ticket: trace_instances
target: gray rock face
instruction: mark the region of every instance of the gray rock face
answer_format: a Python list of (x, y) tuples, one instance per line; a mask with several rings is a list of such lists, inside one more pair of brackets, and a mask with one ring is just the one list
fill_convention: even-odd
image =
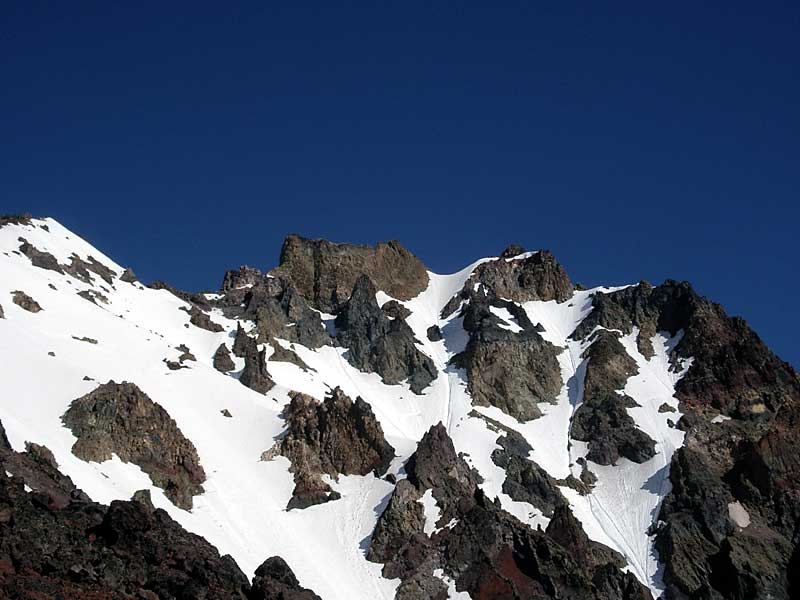
[(639, 372), (635, 362), (628, 354), (615, 333), (607, 331), (598, 331), (592, 344), (583, 354), (587, 361), (584, 382), (584, 398), (573, 417), (571, 427), (571, 438), (589, 443), (587, 459), (602, 465), (616, 464), (621, 455), (639, 464), (655, 456), (655, 441), (638, 428), (626, 409), (638, 406), (630, 397), (618, 394), (617, 390), (622, 390), (630, 376)]
[(431, 359), (416, 347), (413, 331), (402, 319), (389, 319), (380, 309), (375, 298), (376, 290), (368, 276), (362, 275), (356, 282), (349, 300), (336, 318), (337, 342), (348, 349), (346, 357), (349, 362), (361, 371), (378, 373), (386, 384), (395, 384), (407, 380), (413, 392), (419, 394), (437, 375), (437, 371)]
[(321, 240), (312, 240), (289, 234), (285, 240), (281, 251), (280, 265), (270, 273), (290, 282), (313, 307), (331, 314), (335, 314), (347, 299), (359, 276), (367, 274), (377, 287), (398, 300), (408, 300), (416, 296), (427, 287), (428, 279), (427, 270), (421, 261), (396, 241), (380, 243), (373, 247), (347, 244), (337, 244)]
[[(470, 339), (464, 352), (454, 357), (453, 364), (466, 370), (469, 388), (474, 404), (495, 406), (521, 421), (531, 420), (540, 416), (541, 412), (537, 405), (541, 402), (555, 402), (562, 385), (562, 379), (557, 357), (562, 350), (545, 341), (516, 304), (489, 297), (481, 293), (472, 293), (462, 311), (465, 329), (470, 333)], [(516, 333), (501, 327), (502, 320), (490, 311), (490, 305), (511, 310), (523, 331)]]
[(226, 272), (224, 276), (223, 281), (220, 287), (220, 292), (224, 294), (236, 289), (255, 285), (259, 283), (264, 279), (264, 275), (260, 270), (243, 265), (237, 270), (231, 270)]
[(269, 362), (287, 362), (295, 365), (305, 371), (309, 371), (310, 368), (306, 364), (292, 349), (286, 348), (274, 339), (271, 339), (269, 343), (273, 347), (274, 351), (269, 358)]
[(32, 298), (24, 292), (18, 290), (13, 292), (12, 293), (12, 302), (28, 312), (37, 313), (44, 309)]
[(252, 289), (246, 297), (245, 318), (253, 318), (256, 322), (259, 342), (266, 342), (275, 337), (298, 343), (313, 349), (329, 344), (331, 340), (323, 324), (319, 313), (310, 308), (303, 297), (292, 287), (286, 287), (278, 297), (271, 297), (269, 291), (259, 286)]
[(113, 453), (125, 462), (133, 462), (149, 475), (155, 485), (164, 489), (166, 496), (180, 508), (191, 509), (193, 496), (203, 492), (201, 484), (206, 478), (193, 444), (182, 435), (175, 422), (161, 406), (155, 403), (134, 384), (126, 382), (119, 384), (109, 381), (88, 394), (73, 401), (61, 419), (78, 439), (72, 449), (73, 454), (86, 461), (101, 462), (111, 459)]
[(222, 342), (215, 352), (212, 359), (214, 368), (221, 372), (226, 373), (235, 370), (235, 365), (230, 355), (230, 353), (226, 345)]
[(351, 475), (365, 475), (373, 471), (379, 475), (385, 473), (394, 455), (394, 450), (386, 441), (381, 427), (368, 404), (358, 397), (354, 402), (337, 387), (322, 403), (305, 394), (295, 393), (284, 411), (287, 427), (286, 434), (262, 457), (266, 460), (279, 455), (289, 458), (295, 479), (295, 490), (287, 508), (302, 508), (339, 498), (320, 477), (323, 473), (338, 479), (338, 474)]

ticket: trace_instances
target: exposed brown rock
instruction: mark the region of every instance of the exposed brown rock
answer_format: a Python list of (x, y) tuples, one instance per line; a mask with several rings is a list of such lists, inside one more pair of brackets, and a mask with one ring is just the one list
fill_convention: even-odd
[(266, 350), (256, 351), (257, 352), (249, 351), (245, 356), (245, 366), (239, 378), (240, 383), (260, 393), (265, 394), (274, 387), (275, 383), (271, 378), (268, 372), (266, 362)]
[[(15, 452), (7, 445), (0, 423), (0, 597), (31, 600), (54, 598), (69, 600), (109, 600), (119, 598), (154, 600), (160, 598), (264, 600), (317, 600), (317, 596), (300, 586), (288, 566), (278, 557), (269, 558), (256, 572), (252, 587), (230, 556), (223, 556), (203, 538), (187, 532), (163, 510), (154, 508), (148, 491), (139, 490), (130, 501), (115, 501), (108, 507), (93, 502), (55, 467), (48, 450), (32, 443), (24, 454)], [(26, 493), (25, 484), (33, 490)]]
[(33, 265), (40, 268), (54, 271), (63, 274), (63, 270), (55, 257), (50, 253), (41, 251), (32, 245), (21, 236), (18, 241), (22, 242), (18, 250), (29, 259)]
[(322, 240), (312, 240), (289, 234), (285, 239), (281, 252), (279, 267), (271, 271), (273, 275), (287, 279), (313, 307), (328, 313), (335, 313), (347, 299), (358, 277), (363, 274), (367, 274), (379, 289), (400, 300), (408, 300), (416, 296), (427, 287), (428, 279), (427, 271), (422, 262), (398, 242), (379, 243), (375, 247), (333, 243)]
[(301, 508), (330, 500), (331, 490), (319, 477), (325, 473), (337, 479), (339, 474), (352, 475), (365, 475), (373, 471), (379, 475), (384, 473), (394, 455), (394, 450), (386, 441), (381, 427), (368, 404), (359, 397), (354, 402), (337, 387), (322, 403), (304, 394), (294, 392), (290, 402), (284, 410), (284, 416), (288, 427), (284, 437), (277, 441), (274, 447), (264, 454), (264, 460), (279, 455), (288, 457), (292, 464), (291, 470), (295, 475), (295, 490), (287, 508)]
[(161, 406), (155, 403), (134, 384), (126, 382), (119, 384), (109, 381), (88, 394), (73, 401), (61, 419), (78, 439), (72, 449), (73, 454), (84, 460), (98, 462), (109, 460), (114, 453), (125, 462), (133, 462), (149, 475), (155, 485), (165, 490), (165, 495), (178, 506), (187, 510), (191, 508), (193, 496), (203, 492), (201, 484), (206, 478), (193, 444), (182, 435), (175, 422)]
[(37, 313), (43, 310), (41, 306), (32, 298), (23, 291), (18, 290), (12, 292), (12, 302), (28, 312)]
[(570, 298), (575, 290), (565, 270), (549, 251), (543, 250), (528, 257), (520, 259), (501, 258), (478, 265), (465, 284), (465, 289), (474, 289), (476, 284), (482, 284), (490, 290), (494, 296), (516, 302), (524, 302), (532, 300), (540, 300), (544, 301), (555, 300), (562, 302)]
[(219, 332), (224, 331), (224, 328), (219, 324), (213, 321), (208, 314), (202, 311), (196, 306), (192, 306), (189, 311), (191, 324), (202, 329), (213, 332)]
[(221, 343), (215, 352), (212, 359), (214, 368), (224, 373), (232, 371), (235, 369), (235, 365), (230, 355), (230, 353), (225, 343)]

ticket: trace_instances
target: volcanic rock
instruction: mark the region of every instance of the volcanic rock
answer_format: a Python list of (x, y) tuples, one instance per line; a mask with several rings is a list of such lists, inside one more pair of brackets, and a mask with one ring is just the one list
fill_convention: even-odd
[(364, 372), (374, 372), (380, 375), (385, 384), (396, 384), (407, 380), (413, 392), (418, 394), (436, 378), (437, 372), (432, 360), (416, 347), (413, 331), (403, 319), (390, 319), (380, 310), (375, 297), (377, 291), (368, 276), (362, 275), (356, 282), (349, 300), (336, 318), (337, 342), (348, 349), (346, 357), (350, 364)]
[(394, 450), (386, 441), (381, 427), (368, 404), (359, 397), (354, 402), (337, 387), (321, 403), (309, 396), (295, 392), (284, 411), (287, 428), (285, 435), (262, 457), (267, 460), (279, 455), (289, 458), (296, 486), (288, 508), (302, 508), (330, 500), (331, 488), (321, 480), (321, 475), (326, 474), (337, 479), (339, 474), (350, 475), (365, 475), (371, 472), (381, 475), (385, 473), (394, 455)]
[(115, 453), (123, 462), (133, 462), (149, 475), (154, 485), (163, 488), (166, 496), (182, 509), (191, 510), (193, 496), (203, 492), (201, 484), (206, 478), (193, 444), (182, 435), (175, 422), (161, 406), (155, 403), (133, 383), (124, 382), (120, 384), (110, 381), (84, 396), (73, 401), (61, 419), (77, 438), (71, 451), (82, 460), (97, 462), (109, 461)]
[(37, 313), (44, 309), (31, 297), (22, 291), (17, 290), (13, 292), (12, 301), (23, 309), (29, 312)]
[(235, 365), (230, 355), (228, 348), (225, 343), (222, 343), (214, 353), (212, 361), (214, 368), (221, 372), (226, 373), (235, 370)]
[(312, 240), (289, 234), (285, 240), (281, 251), (279, 267), (270, 272), (275, 276), (286, 278), (313, 307), (327, 313), (335, 314), (347, 299), (359, 276), (366, 275), (374, 282), (378, 289), (399, 300), (409, 300), (424, 290), (428, 283), (427, 271), (422, 262), (398, 242), (379, 243), (375, 247), (333, 243), (322, 240)]

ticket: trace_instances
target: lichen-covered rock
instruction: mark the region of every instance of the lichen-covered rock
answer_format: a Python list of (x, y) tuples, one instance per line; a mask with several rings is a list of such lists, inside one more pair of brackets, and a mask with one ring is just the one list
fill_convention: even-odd
[(400, 300), (409, 300), (424, 290), (428, 283), (427, 271), (423, 263), (397, 241), (380, 243), (373, 247), (348, 244), (337, 244), (321, 240), (312, 240), (289, 234), (285, 239), (281, 252), (279, 266), (271, 272), (274, 276), (287, 279), (313, 307), (328, 313), (336, 313), (347, 299), (359, 276), (367, 274), (379, 289)]
[(416, 347), (413, 331), (403, 319), (389, 319), (377, 304), (375, 287), (368, 276), (362, 275), (356, 282), (349, 300), (336, 318), (337, 342), (348, 349), (346, 357), (350, 363), (361, 371), (378, 373), (386, 384), (394, 384), (407, 381), (413, 392), (418, 394), (436, 378), (437, 372), (432, 360)]
[(226, 373), (235, 370), (235, 365), (230, 355), (228, 348), (225, 343), (221, 343), (215, 352), (212, 359), (212, 363), (215, 369), (221, 372)]
[[(482, 293), (473, 293), (462, 311), (464, 327), (471, 335), (465, 351), (453, 358), (453, 362), (457, 367), (465, 369), (470, 393), (475, 404), (496, 407), (521, 421), (531, 420), (540, 416), (541, 412), (537, 405), (541, 402), (555, 402), (563, 384), (557, 356), (563, 350), (545, 341), (521, 309), (516, 304), (489, 297)], [(493, 306), (512, 311), (522, 331), (516, 333), (501, 326), (506, 324), (489, 309)]]
[(193, 496), (203, 492), (201, 484), (206, 478), (194, 445), (182, 433), (175, 422), (161, 406), (155, 403), (133, 383), (124, 382), (120, 384), (110, 381), (84, 396), (73, 401), (61, 419), (77, 439), (72, 449), (73, 454), (84, 460), (98, 462), (109, 461), (114, 453), (125, 462), (133, 462), (149, 475), (155, 485), (164, 489), (166, 496), (178, 506), (187, 510), (191, 508)]
[(28, 312), (37, 313), (43, 310), (41, 306), (34, 299), (24, 292), (19, 290), (17, 290), (12, 292), (12, 302)]
[(287, 428), (285, 435), (262, 457), (267, 460), (279, 455), (289, 458), (296, 486), (288, 508), (301, 508), (330, 500), (331, 488), (321, 480), (321, 475), (326, 474), (337, 479), (339, 474), (350, 475), (365, 475), (373, 471), (379, 475), (385, 473), (394, 455), (394, 450), (386, 441), (381, 427), (368, 404), (358, 396), (354, 402), (337, 387), (321, 403), (312, 397), (299, 393), (294, 393), (284, 412)]

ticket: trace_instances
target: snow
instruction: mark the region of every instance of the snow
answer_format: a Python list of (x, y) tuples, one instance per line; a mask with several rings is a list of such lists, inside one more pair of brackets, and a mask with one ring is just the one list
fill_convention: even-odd
[(720, 414), (712, 418), (711, 421), (712, 424), (717, 424), (722, 423), (731, 419), (732, 418), (725, 415)]
[(436, 525), (441, 515), (441, 511), (433, 494), (432, 489), (427, 489), (423, 495), (418, 501), (423, 506), (425, 519), (424, 532), (426, 535), (431, 536), (436, 530)]
[[(579, 473), (574, 461), (585, 454), (585, 445), (569, 439), (570, 418), (582, 399), (585, 344), (568, 338), (590, 311), (592, 294), (622, 288), (601, 288), (576, 292), (568, 302), (527, 302), (521, 305), (533, 323), (544, 327), (543, 338), (564, 349), (558, 357), (564, 384), (555, 404), (540, 404), (543, 417), (523, 424), (493, 407), (472, 407), (464, 372), (447, 365), (450, 359), (465, 348), (468, 338), (457, 312), (441, 319), (441, 309), (463, 286), (482, 259), (449, 276), (429, 273), (429, 286), (414, 299), (400, 302), (412, 312), (407, 321), (415, 334), (418, 348), (432, 359), (440, 374), (419, 396), (405, 384), (385, 385), (378, 375), (359, 372), (344, 359), (344, 349), (325, 346), (314, 351), (298, 344), (290, 345), (310, 370), (285, 362), (268, 362), (268, 369), (277, 385), (265, 396), (250, 390), (235, 380), (244, 363), (235, 356), (236, 370), (230, 377), (213, 369), (212, 356), (221, 343), (233, 344), (237, 323), (214, 310), (211, 318), (225, 329), (217, 334), (190, 325), (185, 302), (168, 292), (115, 280), (112, 287), (93, 275), (91, 284), (34, 266), (17, 252), (20, 236), (67, 264), (73, 252), (85, 260), (91, 255), (120, 275), (123, 268), (51, 218), (26, 226), (13, 224), (0, 228), (0, 302), (7, 318), (0, 320), (0, 375), (8, 402), (0, 404), (0, 415), (12, 447), (23, 451), (26, 440), (45, 445), (52, 451), (62, 471), (99, 503), (129, 498), (139, 489), (150, 489), (153, 501), (187, 529), (206, 538), (224, 554), (231, 554), (248, 576), (268, 557), (280, 554), (304, 585), (326, 599), (393, 598), (399, 581), (382, 578), (380, 565), (365, 560), (370, 536), (394, 486), (376, 476), (342, 476), (331, 484), (342, 499), (301, 510), (285, 510), (294, 485), (287, 458), (259, 459), (286, 427), (280, 415), (291, 389), (320, 398), (336, 386), (369, 402), (396, 454), (389, 471), (397, 475), (425, 432), (439, 421), (445, 425), (457, 450), (483, 477), (482, 489), (515, 516), (534, 527), (547, 525), (548, 519), (526, 502), (515, 502), (501, 490), (506, 473), (490, 460), (502, 431), (496, 431), (473, 410), (520, 432), (533, 447), (530, 457), (557, 479)], [(569, 488), (561, 488), (590, 537), (621, 551), (632, 572), (656, 592), (660, 590), (658, 563), (647, 530), (668, 488), (667, 472), (670, 456), (683, 441), (683, 434), (667, 425), (667, 415), (656, 412), (663, 401), (675, 406), (674, 385), (682, 374), (670, 371), (669, 352), (680, 339), (658, 334), (652, 341), (657, 354), (648, 361), (637, 352), (634, 333), (621, 339), (641, 371), (624, 388), (642, 407), (629, 410), (638, 425), (656, 440), (658, 455), (641, 466), (625, 461), (614, 467), (590, 466), (600, 480), (592, 494), (583, 498)], [(76, 439), (60, 420), (72, 401), (110, 379), (134, 382), (168, 412), (195, 447), (208, 477), (190, 512), (176, 508), (139, 467), (115, 457), (102, 463), (83, 462), (70, 452)], [(170, 372), (162, 361), (177, 358), (179, 344), (186, 344), (197, 359), (188, 368)], [(441, 513), (429, 490), (422, 498), (428, 536), (435, 531)], [(41, 304), (44, 310), (34, 315), (10, 302), (10, 292), (21, 289)], [(110, 303), (98, 307), (76, 294), (102, 284)], [(520, 327), (507, 309), (491, 309), (515, 332)], [(440, 326), (444, 339), (432, 343), (425, 332), (433, 324)], [(451, 598), (466, 598), (442, 572)], [(320, 314), (328, 331), (335, 331), (334, 315)], [(97, 345), (77, 341), (71, 336), (96, 338)], [(379, 305), (393, 299), (385, 293), (377, 292)], [(242, 322), (247, 331), (255, 324)]]
[(748, 512), (740, 502), (736, 501), (728, 504), (728, 509), (729, 517), (738, 527), (743, 528), (749, 527), (750, 521), (750, 517)]

